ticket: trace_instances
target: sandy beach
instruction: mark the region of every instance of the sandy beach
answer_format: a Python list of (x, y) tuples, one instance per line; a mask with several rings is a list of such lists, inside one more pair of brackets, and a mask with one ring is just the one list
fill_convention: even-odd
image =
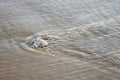
[[(0, 0), (0, 80), (120, 80), (120, 0)], [(53, 37), (52, 39), (46, 40), (48, 42), (48, 46), (44, 48), (35, 49), (25, 43), (34, 38), (39, 37), (42, 35), (49, 35)]]

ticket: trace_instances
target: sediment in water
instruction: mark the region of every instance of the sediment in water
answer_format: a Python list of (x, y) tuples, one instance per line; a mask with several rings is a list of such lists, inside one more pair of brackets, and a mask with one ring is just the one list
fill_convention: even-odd
[[(109, 24), (115, 23), (115, 21), (110, 20), (103, 22), (99, 22), (82, 26), (64, 30), (54, 30), (44, 31), (33, 35), (26, 38), (22, 43), (21, 47), (25, 50), (35, 53), (41, 53), (49, 55), (58, 56), (71, 56), (75, 57), (91, 59), (95, 59), (96, 57), (100, 57), (106, 55), (108, 51), (109, 52), (117, 50), (120, 48), (120, 45), (118, 41), (120, 40), (119, 36), (120, 34), (120, 27), (115, 25), (109, 26)], [(29, 45), (30, 42), (39, 37), (44, 40), (48, 43), (48, 46), (42, 49), (40, 48), (37, 49), (32, 47), (33, 46)]]

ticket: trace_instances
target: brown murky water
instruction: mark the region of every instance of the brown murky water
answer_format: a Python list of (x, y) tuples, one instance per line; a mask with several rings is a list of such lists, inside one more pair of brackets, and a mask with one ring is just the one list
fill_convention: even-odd
[[(14, 0), (0, 0), (0, 80), (120, 80), (120, 22), (120, 0), (84, 0), (86, 1), (80, 0), (46, 0), (48, 1), (42, 0), (20, 0), (22, 1)], [(52, 39), (45, 40), (48, 42), (48, 47), (37, 49), (33, 48), (26, 43), (33, 39), (42, 35), (48, 35), (52, 36)]]

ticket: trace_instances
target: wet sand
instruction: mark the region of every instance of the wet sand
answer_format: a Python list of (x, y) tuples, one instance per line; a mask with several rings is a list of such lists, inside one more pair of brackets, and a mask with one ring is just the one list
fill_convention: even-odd
[[(120, 0), (86, 0), (85, 1), (81, 0), (46, 0), (48, 1), (42, 0), (0, 0), (0, 80), (120, 80), (120, 22)], [(55, 36), (56, 39), (45, 40), (48, 42), (48, 47), (37, 49), (35, 49), (25, 43), (35, 37), (39, 37), (44, 34), (44, 35), (48, 35)]]

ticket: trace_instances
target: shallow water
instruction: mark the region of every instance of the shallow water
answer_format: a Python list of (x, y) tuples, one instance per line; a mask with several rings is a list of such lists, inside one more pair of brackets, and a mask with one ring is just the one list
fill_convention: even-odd
[[(22, 49), (35, 53), (42, 53), (48, 55), (59, 57), (63, 57), (68, 56), (75, 57), (79, 59), (83, 58), (87, 59), (102, 58), (108, 56), (114, 57), (109, 53), (119, 50), (120, 46), (120, 41), (119, 43), (120, 37), (120, 27), (113, 25), (115, 27), (108, 26), (111, 24), (115, 24), (120, 25), (113, 20), (107, 20), (109, 21), (94, 23), (96, 24), (89, 24), (82, 27), (77, 27), (64, 30), (59, 31), (59, 30), (54, 31), (50, 30), (51, 31), (46, 31), (27, 37), (20, 45)], [(48, 43), (48, 47), (38, 49), (34, 48), (27, 44), (27, 42), (31, 41), (31, 40), (41, 36), (44, 35), (49, 35), (54, 38), (46, 40)], [(119, 67), (120, 66), (119, 59), (118, 61), (118, 65), (115, 67)], [(113, 55), (115, 56), (116, 54), (118, 57), (119, 53), (117, 53)], [(113, 59), (116, 63), (117, 60), (113, 58)], [(111, 65), (114, 64), (113, 62)], [(101, 26), (103, 27), (100, 27)]]
[[(86, 1), (80, 0), (46, 0), (48, 1), (40, 0), (0, 0), (0, 80), (120, 80), (120, 40), (120, 9), (119, 0), (84, 0)], [(27, 43), (36, 38), (42, 35), (47, 35), (51, 37), (50, 39), (46, 40), (48, 43), (48, 47), (36, 49), (31, 47), (32, 46)]]

